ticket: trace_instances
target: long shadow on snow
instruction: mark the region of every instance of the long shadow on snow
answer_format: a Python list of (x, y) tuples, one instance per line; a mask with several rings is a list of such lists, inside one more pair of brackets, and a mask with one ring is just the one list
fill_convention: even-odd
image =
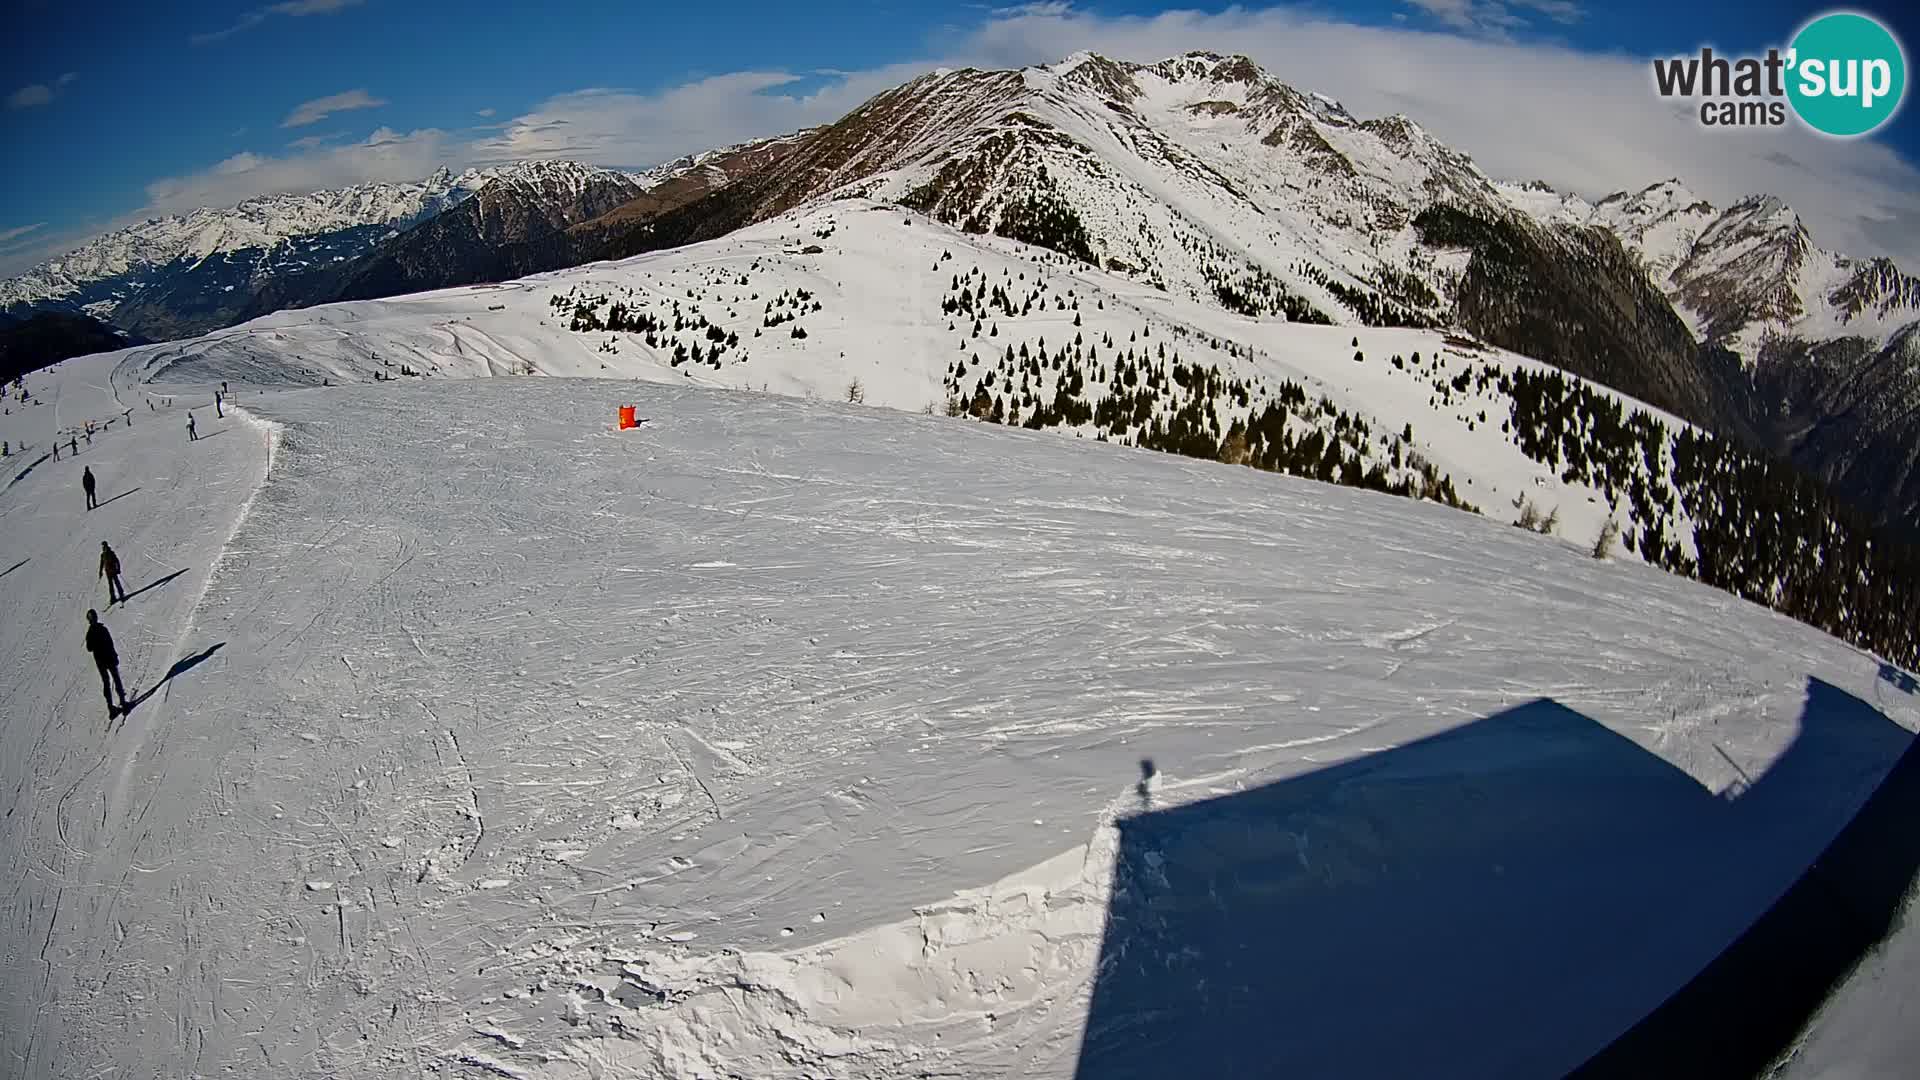
[[(1089, 1080), (1131, 1076), (1560, 1077), (1585, 1064), (1589, 1075), (1658, 1075), (1663, 1055), (1689, 1061), (1686, 1076), (1745, 1075), (1788, 1043), (1827, 989), (1866, 947), (1856, 933), (1809, 968), (1785, 966), (1798, 982), (1761, 978), (1720, 986), (1712, 1004), (1729, 1017), (1745, 1010), (1764, 1022), (1698, 1031), (1670, 1023), (1644, 1038), (1641, 1052), (1606, 1061), (1595, 1056), (1688, 984), (1790, 888), (1879, 787), (1872, 816), (1920, 791), (1920, 755), (1910, 734), (1853, 696), (1812, 680), (1798, 736), (1763, 777), (1720, 797), (1654, 754), (1554, 701), (1541, 699), (1424, 740), (1255, 789), (1122, 820), (1113, 894), (1076, 1075)], [(1920, 864), (1920, 830), (1880, 830), (1854, 855), (1902, 887), (1823, 898), (1868, 907), (1849, 926), (1884, 925)], [(1816, 903), (1762, 953), (1805, 947), (1836, 912)]]
[(137, 492), (142, 489), (139, 487), (135, 487), (104, 500), (98, 501), (92, 509), (100, 509), (110, 504)]
[(184, 568), (173, 572), (151, 582), (132, 592), (125, 595), (121, 602), (126, 603), (148, 591), (159, 588), (167, 584), (186, 573), (188, 569)]
[(175, 678), (190, 670), (210, 658), (224, 646), (225, 641), (213, 645), (199, 653), (176, 661), (160, 680), (132, 700), (128, 711), (141, 705), (163, 689)]

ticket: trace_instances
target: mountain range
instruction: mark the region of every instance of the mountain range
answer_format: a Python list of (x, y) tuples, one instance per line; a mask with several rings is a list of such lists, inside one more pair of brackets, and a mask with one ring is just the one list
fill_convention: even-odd
[(422, 180), (251, 200), (235, 208), (152, 220), (108, 235), (0, 287), (0, 309), (15, 315), (51, 309), (83, 312), (150, 339), (184, 337), (282, 309), (493, 281), (711, 239), (811, 203), (856, 197), (904, 207), (966, 231), (1005, 237), (1249, 319), (1364, 326), (1450, 327), (1610, 386), (1697, 425), (1790, 460), (1896, 528), (1920, 532), (1920, 282), (1886, 259), (1858, 259), (1821, 250), (1789, 206), (1761, 194), (1718, 208), (1673, 179), (1592, 202), (1542, 183), (1498, 180), (1404, 115), (1362, 120), (1330, 97), (1284, 85), (1246, 58), (1197, 52), (1147, 65), (1082, 53), (1056, 64), (1013, 71), (939, 70), (878, 95), (833, 124), (628, 173), (567, 162), (526, 162)]

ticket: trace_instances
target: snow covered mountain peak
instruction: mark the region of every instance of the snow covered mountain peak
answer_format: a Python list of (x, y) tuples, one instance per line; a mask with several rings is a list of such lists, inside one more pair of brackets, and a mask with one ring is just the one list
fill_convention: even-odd
[(1838, 336), (1860, 336), (1877, 345), (1920, 317), (1920, 284), (1886, 259), (1859, 260), (1817, 247), (1799, 214), (1778, 195), (1750, 194), (1721, 209), (1674, 177), (1635, 192), (1616, 192), (1587, 207), (1578, 196), (1556, 192), (1546, 184), (1500, 185), (1501, 194), (1515, 207), (1543, 222), (1597, 225), (1611, 230), (1640, 260), (1652, 280), (1665, 291), (1696, 334), (1757, 363), (1764, 342), (1775, 337), (1815, 341)]
[(574, 201), (607, 184), (640, 191), (658, 180), (650, 175), (603, 168), (565, 159), (534, 159), (468, 170), (462, 173), (455, 182), (456, 188), (469, 194), (491, 189), (490, 194), (496, 197), (508, 191), (524, 196), (564, 202)]
[(496, 183), (557, 193), (577, 193), (598, 181), (628, 175), (570, 161), (528, 161), (467, 170), (458, 174), (443, 166), (420, 181), (400, 183), (365, 183), (303, 193), (272, 193), (250, 198), (225, 209), (207, 208), (154, 217), (112, 231), (0, 284), (0, 310), (46, 305), (82, 307), (105, 318), (135, 294), (158, 287), (152, 276), (175, 266), (191, 266), (215, 258), (259, 262), (261, 253), (284, 252), (295, 247), (315, 249), (299, 262), (353, 257), (397, 230), (404, 230), (459, 204), (486, 185)]

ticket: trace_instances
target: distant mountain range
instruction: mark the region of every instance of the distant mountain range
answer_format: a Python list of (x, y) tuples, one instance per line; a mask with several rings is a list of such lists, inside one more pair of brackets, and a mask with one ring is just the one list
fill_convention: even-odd
[(1058, 64), (1015, 71), (936, 71), (878, 95), (827, 127), (718, 150), (636, 174), (565, 162), (530, 162), (400, 184), (271, 197), (124, 228), (0, 286), (0, 311), (82, 310), (124, 330), (157, 339), (191, 335), (276, 310), (510, 278), (712, 238), (815, 200), (860, 196), (900, 204), (970, 230), (1010, 237), (1251, 318), (1381, 326), (1452, 326), (1604, 383), (1699, 425), (1789, 458), (1886, 522), (1920, 532), (1920, 282), (1885, 259), (1856, 259), (1818, 249), (1792, 209), (1765, 195), (1718, 208), (1672, 180), (1591, 202), (1542, 184), (1499, 181), (1405, 116), (1359, 119), (1331, 98), (1279, 83), (1246, 58), (1195, 53), (1148, 65), (1080, 53)]
[[(192, 336), (283, 308), (509, 278), (589, 253), (598, 229), (619, 227), (647, 208), (678, 205), (729, 181), (736, 171), (764, 161), (782, 142), (769, 140), (746, 147), (712, 151), (637, 174), (565, 161), (529, 161), (454, 174), (445, 168), (417, 183), (368, 185), (251, 199), (233, 208), (157, 218), (111, 232), (18, 277), (0, 283), (0, 312), (20, 316), (48, 310), (84, 314), (154, 340)], [(605, 226), (593, 220), (611, 214)]]

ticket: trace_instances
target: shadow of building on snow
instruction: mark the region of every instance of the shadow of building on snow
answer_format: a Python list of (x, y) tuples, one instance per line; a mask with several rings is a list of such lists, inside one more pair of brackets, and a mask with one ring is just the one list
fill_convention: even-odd
[(1720, 796), (1627, 738), (1550, 700), (1537, 700), (1433, 737), (1249, 790), (1122, 820), (1114, 888), (1076, 1074), (1085, 1080), (1125, 1077), (1526, 1077), (1659, 1075), (1750, 1076), (1789, 1043), (1828, 990), (1887, 931), (1920, 862), (1920, 755), (1912, 735), (1855, 697), (1811, 680), (1798, 736), (1763, 777)]

